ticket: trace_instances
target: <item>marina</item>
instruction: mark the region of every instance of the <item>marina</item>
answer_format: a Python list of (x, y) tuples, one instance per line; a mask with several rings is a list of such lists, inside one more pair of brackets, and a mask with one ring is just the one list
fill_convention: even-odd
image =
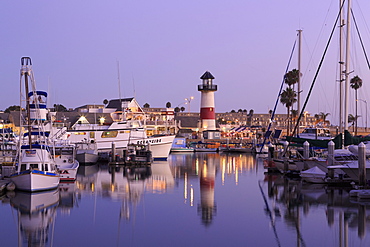
[(349, 187), (331, 187), (327, 185), (306, 183), (298, 179), (289, 179), (277, 173), (268, 174), (263, 166), (263, 161), (250, 154), (199, 153), (170, 154), (168, 161), (154, 161), (151, 166), (129, 167), (124, 166), (114, 167), (101, 163), (79, 167), (76, 181), (72, 183), (60, 183), (58, 189), (40, 193), (31, 193), (12, 191), (1, 195), (0, 215), (2, 219), (0, 235), (4, 246), (23, 246), (31, 242), (40, 246), (219, 246), (367, 246), (370, 240), (369, 201), (351, 196)]
[[(370, 62), (366, 53), (363, 31), (369, 32), (362, 10), (370, 4), (339, 0), (339, 6), (318, 1), (304, 2), (238, 3), (193, 2), (185, 3), (120, 2), (76, 4), (51, 2), (42, 7), (40, 2), (4, 4), (2, 11), (4, 38), (2, 67), (0, 77), (4, 88), (0, 100), (0, 226), (1, 246), (177, 246), (181, 247), (214, 246), (296, 246), (355, 247), (370, 246), (370, 130), (368, 126), (368, 88)], [(37, 85), (30, 56), (20, 57), (20, 73), (16, 73), (15, 61), (19, 54), (30, 54), (36, 57)], [(276, 15), (288, 10), (290, 15)]]

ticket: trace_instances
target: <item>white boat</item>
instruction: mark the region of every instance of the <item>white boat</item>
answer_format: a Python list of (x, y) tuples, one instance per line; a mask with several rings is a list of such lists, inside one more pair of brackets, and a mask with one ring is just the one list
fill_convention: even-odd
[[(328, 163), (327, 161), (327, 157), (311, 157), (307, 159), (301, 158), (292, 158), (288, 159), (288, 170), (293, 171), (300, 171), (311, 168), (316, 167), (320, 168), (322, 171), (327, 172), (327, 167)], [(344, 149), (335, 149), (333, 157), (333, 165), (339, 165), (347, 163), (358, 160), (358, 157), (348, 150)], [(276, 167), (279, 171), (284, 172), (284, 158), (274, 158), (273, 160)]]
[(53, 151), (53, 153), (57, 168), (60, 175), (60, 181), (67, 182), (72, 182), (76, 180), (77, 175), (77, 171), (79, 167), (79, 161), (75, 158), (76, 156), (76, 149), (75, 145), (68, 144), (64, 143), (60, 143), (58, 144), (54, 144)]
[(66, 133), (67, 139), (71, 141), (71, 143), (78, 143), (93, 139), (95, 140), (97, 147), (99, 153), (109, 153), (112, 149), (112, 143), (114, 143), (116, 149), (127, 149), (128, 144), (138, 144), (140, 145), (144, 144), (149, 145), (154, 160), (166, 160), (169, 154), (175, 135), (155, 135), (148, 137), (140, 120), (135, 120), (132, 119), (128, 120), (117, 121), (108, 126), (83, 126), (79, 127), (77, 126), (75, 130), (70, 130)]
[(51, 155), (49, 147), (45, 145), (39, 145), (35, 144), (33, 145), (23, 145), (21, 148), (20, 154), (17, 161), (18, 164), (16, 168), (16, 172), (10, 176), (11, 181), (15, 184), (17, 190), (21, 190), (34, 192), (35, 191), (49, 190), (57, 187), (59, 183), (60, 177), (56, 167), (56, 164)]
[(305, 128), (303, 132), (298, 135), (300, 137), (298, 138), (312, 139), (323, 140), (327, 140), (332, 139), (332, 137), (329, 129), (327, 128), (311, 127), (309, 128)]
[[(329, 169), (339, 169), (343, 171), (351, 180), (355, 181), (359, 181), (359, 166), (358, 161), (353, 161), (345, 164), (339, 165), (328, 166)], [(369, 181), (370, 179), (370, 160), (366, 160), (365, 166), (366, 168), (366, 181)]]
[(93, 164), (97, 162), (99, 158), (96, 142), (80, 142), (79, 143), (75, 143), (76, 147), (76, 158), (80, 163), (85, 164)]
[[(26, 96), (24, 100), (22, 86), (20, 90), (21, 98), (21, 102), (26, 102), (27, 116), (27, 123), (22, 123), (21, 127), (23, 126), (27, 127), (28, 132), (21, 136), (19, 143), (20, 146), (15, 160), (16, 168), (16, 172), (10, 175), (10, 179), (15, 185), (17, 190), (32, 191), (30, 192), (54, 189), (58, 186), (60, 177), (56, 167), (56, 163), (49, 147), (50, 141), (48, 137), (49, 133), (42, 131), (43, 126), (42, 122), (46, 119), (46, 101), (47, 93), (42, 91), (36, 91), (36, 87), (31, 67), (31, 60), (27, 57), (22, 58), (21, 80), (24, 75)], [(31, 80), (32, 91), (29, 91), (28, 80)], [(30, 105), (31, 99), (33, 103)]]
[(326, 173), (316, 166), (314, 167), (304, 171), (301, 171), (300, 175), (302, 179), (308, 182), (313, 183), (326, 183), (326, 179), (327, 175)]
[[(368, 141), (364, 141), (366, 142), (363, 142), (365, 146), (365, 153), (366, 157), (370, 157), (370, 142)], [(356, 155), (358, 155), (358, 145), (349, 145), (348, 148), (349, 152), (350, 151)]]

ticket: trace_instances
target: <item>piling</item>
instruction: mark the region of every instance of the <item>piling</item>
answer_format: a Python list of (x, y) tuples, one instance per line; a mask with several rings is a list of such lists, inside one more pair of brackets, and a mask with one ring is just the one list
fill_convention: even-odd
[[(334, 155), (335, 143), (332, 141), (331, 140), (328, 144), (328, 154), (327, 158), (328, 166), (330, 166), (334, 164)], [(334, 169), (328, 169), (328, 176), (332, 179), (334, 179)]]
[(273, 159), (274, 155), (274, 146), (270, 143), (268, 146), (268, 160), (271, 161)]
[(309, 153), (309, 149), (310, 145), (309, 142), (305, 141), (303, 144), (303, 155), (305, 159), (308, 159), (310, 155)]
[(359, 186), (363, 187), (362, 188), (366, 186), (366, 148), (365, 144), (361, 142), (358, 146), (358, 159), (359, 175)]
[(284, 172), (287, 173), (288, 171), (288, 164), (289, 166), (288, 157), (288, 150), (289, 142), (285, 141), (284, 143), (283, 141), (284, 150), (284, 154), (285, 154), (283, 158), (284, 162)]
[(114, 162), (116, 162), (116, 154), (115, 156), (116, 152), (115, 144), (113, 141), (111, 146), (112, 148), (111, 154), (112, 153), (111, 157), (111, 161)]

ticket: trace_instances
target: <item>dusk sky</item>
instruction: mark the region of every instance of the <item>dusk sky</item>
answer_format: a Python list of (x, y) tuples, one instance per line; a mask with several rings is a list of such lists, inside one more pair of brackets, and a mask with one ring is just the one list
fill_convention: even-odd
[[(11, 105), (19, 105), (20, 58), (24, 56), (31, 57), (38, 90), (49, 91), (49, 106), (56, 103), (72, 108), (87, 104), (102, 104), (104, 99), (116, 99), (120, 97), (135, 97), (141, 106), (148, 102), (151, 107), (163, 107), (170, 101), (173, 107), (184, 106), (185, 98), (192, 96), (191, 112), (199, 112), (201, 95), (196, 86), (201, 83), (200, 76), (207, 70), (215, 76), (214, 84), (219, 85), (215, 96), (216, 112), (227, 112), (240, 109), (252, 110), (256, 113), (267, 113), (269, 109), (273, 109), (298, 29), (302, 29), (302, 105), (317, 69), (339, 9), (339, 0), (328, 1), (318, 0), (284, 0), (278, 1), (254, 0), (190, 0), (186, 1), (166, 0), (112, 0), (106, 1), (88, 0), (82, 1), (19, 0), (2, 2), (0, 10), (0, 79), (2, 87), (0, 94), (0, 111)], [(328, 119), (335, 123), (338, 117), (338, 89), (339, 33), (337, 27), (307, 107), (312, 115), (321, 112), (331, 113)], [(351, 77), (358, 75), (363, 81), (363, 86), (358, 92), (359, 98), (370, 102), (369, 89), (370, 73), (359, 42), (355, 27), (352, 21), (351, 50)], [(366, 50), (370, 52), (370, 0), (352, 0), (352, 7)], [(297, 68), (297, 52), (296, 48), (289, 70)], [(354, 92), (350, 94), (350, 113), (354, 114)], [(365, 104), (362, 100), (359, 104), (359, 115), (365, 115)], [(286, 114), (286, 108), (279, 102), (277, 112)], [(118, 70), (120, 74), (120, 87), (118, 81)], [(358, 122), (363, 125), (364, 118)]]

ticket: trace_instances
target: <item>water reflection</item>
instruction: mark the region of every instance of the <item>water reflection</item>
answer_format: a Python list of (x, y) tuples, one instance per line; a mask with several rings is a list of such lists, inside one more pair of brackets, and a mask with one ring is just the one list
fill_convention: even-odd
[[(359, 200), (348, 195), (351, 188), (341, 187), (334, 187), (324, 184), (313, 184), (305, 183), (299, 180), (289, 179), (281, 175), (273, 174), (265, 175), (264, 183), (267, 184), (267, 196), (265, 212), (271, 218), (271, 224), (275, 227), (277, 219), (283, 219), (287, 227), (295, 231), (296, 235), (297, 246), (306, 245), (302, 232), (302, 222), (318, 209), (324, 210), (328, 227), (337, 229), (338, 236), (336, 240), (339, 246), (348, 246), (349, 233), (353, 232), (357, 232), (357, 237), (361, 240), (365, 238), (366, 232), (370, 231), (370, 200)], [(276, 239), (279, 244), (279, 239), (276, 234)], [(318, 224), (317, 228), (322, 228)], [(262, 190), (262, 195), (265, 196)]]
[(45, 246), (53, 235), (54, 231), (54, 225), (59, 198), (59, 189), (56, 190), (38, 193), (20, 192), (16, 192), (14, 197), (10, 199), (10, 205), (17, 210), (18, 222), (18, 245), (21, 246), (24, 244), (28, 246)]
[[(170, 155), (167, 162), (155, 162), (150, 166), (130, 167), (101, 164), (80, 166), (76, 182), (69, 184), (61, 184), (55, 196), (37, 199), (37, 194), (25, 196), (22, 200), (22, 194), (15, 193), (2, 197), (0, 215), (3, 223), (0, 227), (4, 246), (16, 246), (16, 241), (23, 244), (34, 243), (40, 246), (50, 245), (57, 246), (144, 246), (171, 246), (180, 242), (179, 246), (336, 246), (368, 246), (370, 224), (369, 209), (370, 201), (360, 201), (349, 197), (349, 189), (302, 183), (300, 180), (288, 179), (278, 174), (264, 174), (262, 160), (246, 154), (200, 153)], [(14, 212), (18, 213), (17, 220), (12, 221)], [(65, 235), (70, 236), (71, 241), (67, 245)], [(46, 206), (35, 207), (37, 201)], [(19, 228), (19, 242), (16, 236)], [(48, 200), (56, 201), (55, 205)], [(36, 225), (43, 226), (37, 229)]]

